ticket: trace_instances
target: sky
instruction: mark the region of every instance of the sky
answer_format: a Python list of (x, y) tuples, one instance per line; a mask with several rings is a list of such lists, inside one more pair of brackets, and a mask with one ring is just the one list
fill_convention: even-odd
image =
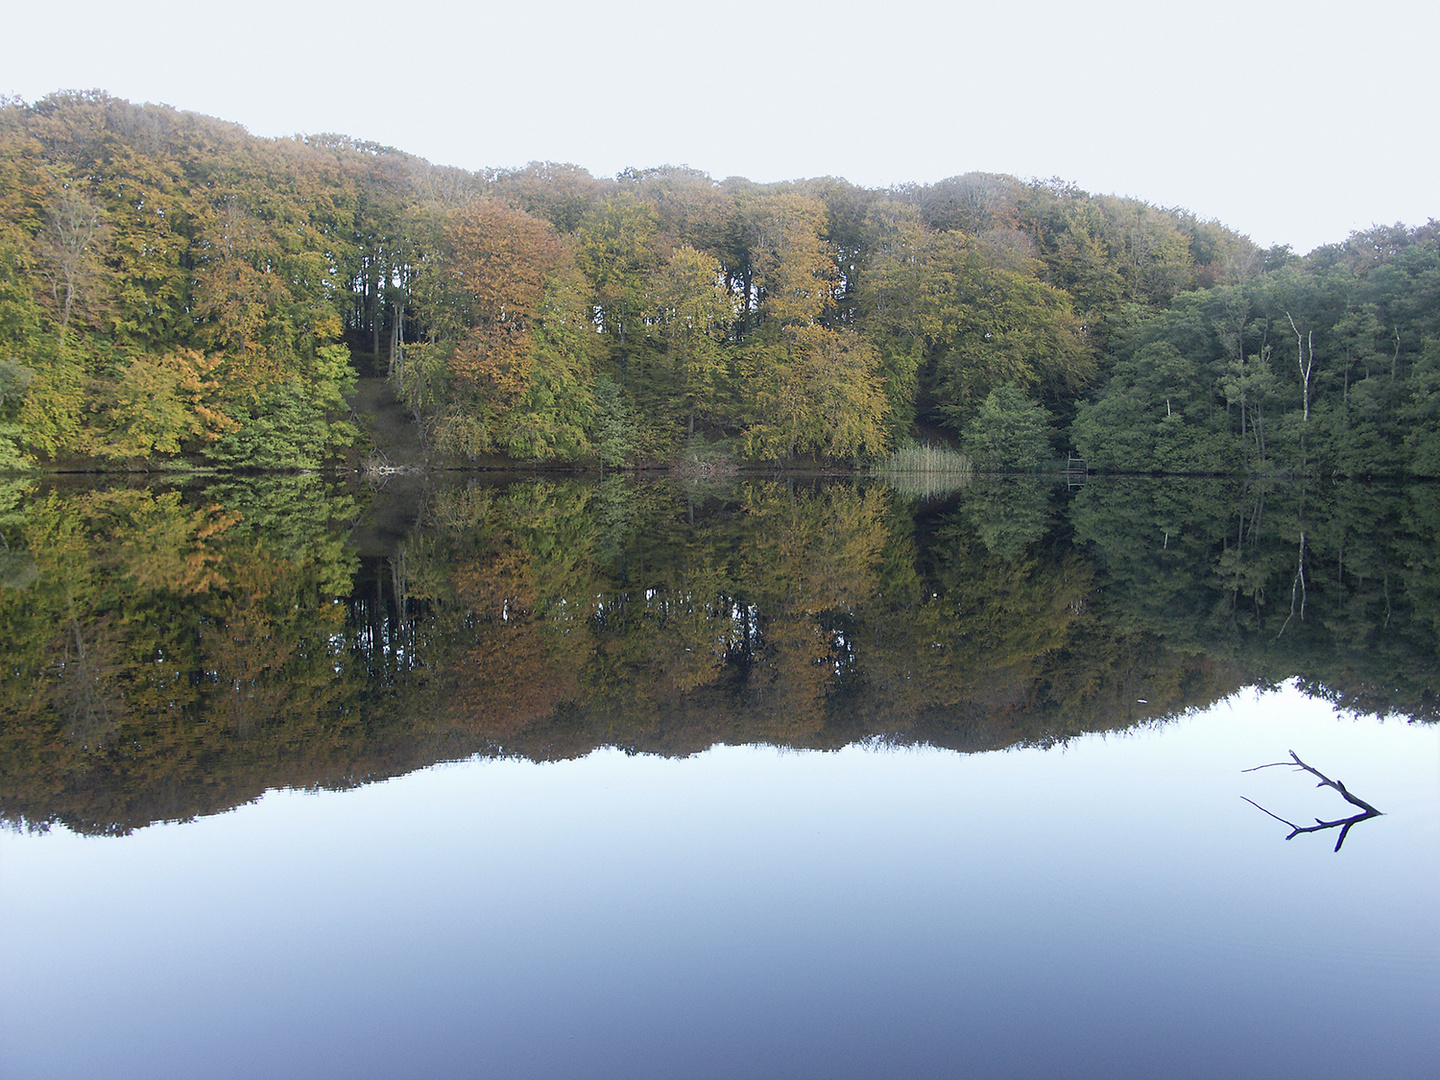
[(546, 160), (577, 164), (602, 177), (631, 166), (688, 165), (719, 179), (734, 175), (761, 182), (829, 175), (867, 187), (930, 182), (974, 170), (1065, 180), (1091, 192), (1127, 195), (1221, 221), (1263, 245), (1288, 244), (1301, 253), (1374, 224), (1421, 224), (1440, 213), (1439, 95), (1430, 51), (1440, 34), (1440, 7), (1411, 0), (1374, 0), (1365, 7), (1324, 0), (1218, 0), (1202, 5), (1128, 1), (774, 0), (762, 5), (694, 4), (679, 0), (537, 0), (518, 2), (253, 0), (242, 6), (178, 0), (69, 0), (62, 23), (38, 4), (0, 0), (0, 22), (10, 43), (0, 70), (0, 92), (33, 101), (57, 89), (97, 89), (137, 102), (158, 102), (240, 123), (257, 136), (341, 133), (470, 170)]

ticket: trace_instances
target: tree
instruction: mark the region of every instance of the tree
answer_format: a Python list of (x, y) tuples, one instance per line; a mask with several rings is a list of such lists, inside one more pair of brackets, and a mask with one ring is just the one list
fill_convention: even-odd
[(575, 233), (575, 263), (591, 282), (599, 327), (611, 338), (613, 361), (622, 383), (627, 381), (632, 352), (639, 343), (644, 316), (649, 307), (649, 275), (660, 262), (655, 248), (658, 233), (650, 208), (628, 192), (611, 196), (589, 215)]
[(897, 443), (911, 435), (914, 429), (920, 372), (949, 335), (945, 306), (948, 283), (943, 272), (948, 249), (961, 242), (956, 233), (927, 234), (914, 208), (892, 203), (874, 205), (866, 219), (865, 258), (859, 269), (856, 289), (858, 310), (857, 329), (880, 350), (880, 371), (890, 409), (892, 441)]
[(104, 388), (102, 399), (109, 434), (95, 448), (102, 457), (146, 459), (156, 454), (175, 454), (192, 444), (204, 445), (215, 442), (242, 425), (224, 410), (221, 389), (215, 375), (220, 360), (186, 348), (158, 356), (138, 356), (130, 360)]
[(76, 306), (92, 300), (102, 279), (97, 249), (104, 234), (104, 212), (95, 200), (81, 192), (72, 184), (67, 184), (57, 192), (47, 210), (37, 245), (41, 266), (49, 283), (58, 318), (60, 337), (64, 339)]
[(1050, 457), (1050, 417), (1044, 408), (1032, 401), (1015, 384), (1004, 384), (991, 391), (964, 430), (962, 441), (963, 451), (979, 465), (993, 468), (1031, 469)]
[(527, 389), (498, 417), (496, 445), (514, 458), (531, 460), (578, 459), (589, 451), (587, 431), (594, 419), (595, 401), (591, 378), (596, 339), (589, 317), (588, 295), (575, 271), (554, 274), (549, 280), (540, 316), (532, 331), (534, 355)]
[(1411, 397), (1402, 410), (1402, 418), (1406, 423), (1407, 431), (1404, 440), (1409, 457), (1409, 471), (1418, 476), (1440, 477), (1440, 340), (1429, 340), (1421, 359), (1416, 365), (1411, 376)]
[(410, 349), (406, 362), (392, 374), (401, 395), (422, 420), (424, 434), (440, 447), (472, 457), (501, 444), (503, 417), (533, 390), (540, 356), (536, 332), (548, 316), (558, 317), (556, 280), (569, 264), (568, 255), (548, 224), (495, 200), (478, 199), (450, 213), (444, 221), (436, 258), (423, 268), (415, 283), (415, 296), (432, 341)]
[(1257, 466), (1264, 466), (1268, 461), (1266, 442), (1267, 430), (1265, 422), (1266, 408), (1276, 392), (1277, 380), (1270, 362), (1271, 347), (1265, 344), (1260, 351), (1229, 362), (1225, 376), (1220, 380), (1220, 387), (1228, 405), (1239, 406), (1242, 425), (1248, 425), (1254, 448), (1252, 463)]
[(442, 244), (443, 264), (437, 267), (430, 285), (427, 311), (434, 336), (452, 345), (449, 366), (459, 388), (505, 402), (524, 391), (532, 357), (531, 328), (542, 312), (547, 277), (566, 263), (565, 253), (551, 229), (539, 220), (492, 200), (477, 200), (450, 214)]
[(744, 206), (743, 215), (755, 270), (755, 281), (759, 291), (761, 317), (781, 327), (812, 325), (820, 321), (832, 304), (837, 275), (835, 261), (823, 238), (826, 210), (821, 201), (788, 191), (761, 195)]
[(20, 404), (35, 374), (33, 370), (12, 360), (0, 360), (0, 473), (21, 471), (32, 467), (23, 455), (21, 448), (23, 429), (16, 419)]
[(596, 380), (594, 392), (595, 402), (594, 424), (591, 440), (598, 458), (604, 466), (617, 467), (624, 465), (635, 451), (637, 438), (634, 422), (620, 386), (611, 378), (603, 376)]
[(831, 460), (854, 461), (881, 455), (889, 445), (885, 425), (887, 406), (878, 374), (878, 352), (858, 334), (812, 326), (789, 327), (782, 335), (768, 334), (752, 354), (757, 360), (754, 417), (743, 435), (744, 452), (753, 459), (789, 459), (798, 454), (815, 453)]
[(1125, 471), (1190, 473), (1230, 471), (1240, 463), (1224, 424), (1224, 412), (1212, 407), (1213, 390), (1208, 368), (1183, 355), (1169, 340), (1160, 340), (1144, 345), (1132, 356), (1117, 362), (1103, 394), (1096, 401), (1082, 403), (1071, 429), (1078, 452), (1092, 467)]
[(1094, 375), (1094, 361), (1068, 297), (1058, 289), (988, 263), (981, 253), (969, 248), (951, 263), (951, 289), (945, 344), (937, 349), (931, 375), (937, 413), (944, 424), (959, 433), (982, 400), (995, 388), (1009, 382), (1053, 400), (1069, 399)]
[(1023, 187), (1012, 177), (984, 172), (971, 172), (942, 180), (923, 190), (919, 199), (921, 210), (928, 226), (938, 232), (955, 231), (978, 237), (996, 230), (1015, 227), (1019, 222), (1019, 200)]
[(536, 217), (548, 222), (561, 234), (572, 234), (593, 210), (603, 191), (610, 185), (593, 177), (586, 169), (572, 164), (533, 161), (522, 168), (497, 172), (491, 182), (491, 189), (506, 202)]
[(319, 468), (328, 456), (353, 443), (359, 433), (345, 416), (345, 396), (355, 390), (355, 377), (347, 347), (340, 345), (322, 347), (299, 371), (282, 376), (259, 389), (252, 398), (233, 409), (235, 427), (206, 450), (210, 460), (236, 468), (287, 470)]
[(725, 334), (735, 315), (735, 306), (715, 260), (684, 244), (675, 249), (665, 266), (654, 277), (652, 327), (661, 344), (668, 372), (666, 391), (672, 403), (682, 408), (687, 436), (693, 438), (697, 414), (708, 419), (716, 414), (726, 375)]

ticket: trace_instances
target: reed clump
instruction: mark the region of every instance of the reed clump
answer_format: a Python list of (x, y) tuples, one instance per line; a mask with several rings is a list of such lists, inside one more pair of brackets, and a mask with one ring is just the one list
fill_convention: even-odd
[(969, 457), (947, 446), (914, 444), (898, 449), (879, 462), (873, 470), (876, 475), (905, 495), (926, 497), (940, 495), (969, 485), (973, 475), (973, 466)]

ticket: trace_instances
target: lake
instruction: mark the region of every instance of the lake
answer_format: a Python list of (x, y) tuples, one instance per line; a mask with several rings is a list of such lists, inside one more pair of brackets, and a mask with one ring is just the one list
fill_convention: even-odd
[(16, 483), (0, 491), (0, 814), (0, 910), (8, 928), (0, 968), (0, 1072), (7, 1077), (716, 1076), (1430, 1077), (1440, 1056), (1440, 493), (1435, 488), (1095, 480), (1077, 488), (1023, 477), (922, 494), (866, 483), (750, 479), (719, 488), (625, 479), (430, 479), (374, 488), (293, 477), (161, 484)]

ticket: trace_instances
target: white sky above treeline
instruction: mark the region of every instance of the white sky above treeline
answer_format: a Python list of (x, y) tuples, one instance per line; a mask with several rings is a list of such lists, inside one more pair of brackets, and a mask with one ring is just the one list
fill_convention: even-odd
[(690, 165), (720, 179), (734, 174), (762, 182), (832, 174), (868, 188), (935, 180), (974, 170), (1064, 179), (1094, 193), (1129, 195), (1219, 220), (1264, 245), (1286, 242), (1302, 253), (1372, 224), (1419, 224), (1440, 213), (1433, 45), (1440, 36), (1440, 6), (1408, 0), (1373, 0), (1365, 7), (1326, 0), (1223, 0), (1193, 5), (1134, 0), (1013, 0), (1009, 4), (915, 0), (771, 0), (766, 4), (700, 4), (674, 0), (410, 0), (404, 3), (261, 0), (223, 6), (186, 0), (70, 0), (59, 13), (17, 0), (0, 0), (6, 44), (0, 91), (32, 101), (58, 89), (101, 89), (136, 102), (160, 102), (240, 123), (259, 136), (340, 132), (466, 169), (517, 166), (532, 160), (570, 161), (604, 177), (629, 166)]

